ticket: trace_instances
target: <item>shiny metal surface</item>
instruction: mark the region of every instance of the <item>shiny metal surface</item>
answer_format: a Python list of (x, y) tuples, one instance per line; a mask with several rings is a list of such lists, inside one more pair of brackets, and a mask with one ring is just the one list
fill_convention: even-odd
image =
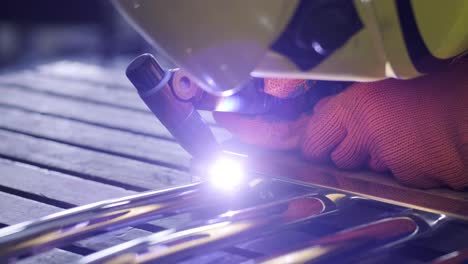
[(458, 264), (462, 263), (463, 264), (468, 262), (468, 249), (464, 249), (458, 251), (452, 252), (436, 259), (437, 260), (432, 261), (431, 264)]
[[(253, 179), (254, 184), (244, 186), (243, 191), (245, 199), (236, 198), (228, 194), (224, 195), (207, 183), (198, 183), (166, 190), (149, 192), (123, 198), (105, 201), (72, 209), (45, 217), (40, 219), (11, 226), (0, 230), (0, 260), (21, 256), (25, 256), (49, 250), (55, 247), (95, 235), (101, 232), (113, 230), (154, 220), (177, 214), (190, 212), (196, 214), (200, 222), (211, 218), (215, 218), (218, 214), (243, 207), (260, 206), (273, 200), (294, 195), (294, 193), (289, 194), (275, 187), (274, 181), (258, 179)], [(213, 195), (217, 195), (220, 199), (212, 199)]]
[[(79, 263), (123, 263), (128, 260), (131, 254), (133, 263), (148, 263), (153, 261), (166, 262), (174, 262), (195, 250), (211, 250), (277, 231), (283, 228), (289, 228), (293, 225), (297, 225), (307, 220), (333, 211), (338, 208), (332, 199), (341, 200), (348, 198), (346, 196), (336, 195), (327, 196), (302, 196), (292, 198), (238, 211), (229, 211), (203, 224), (199, 223), (192, 228), (185, 229), (169, 234), (156, 234), (145, 238), (132, 241), (86, 257)], [(298, 204), (302, 204), (302, 210), (298, 211), (293, 208)]]
[(434, 230), (447, 221), (447, 217), (442, 214), (436, 214), (420, 211), (409, 211), (409, 213), (403, 213), (399, 216), (387, 217), (358, 226), (349, 228), (333, 234), (319, 238), (315, 238), (292, 250), (283, 252), (273, 256), (259, 260), (253, 260), (244, 264), (253, 263), (271, 264), (296, 263), (318, 263), (338, 261), (348, 263), (353, 261), (357, 262), (364, 257), (378, 250), (390, 247), (395, 246), (428, 233)]
[(385, 218), (359, 226), (355, 227), (324, 237), (306, 242), (303, 246), (295, 250), (287, 252), (261, 260), (248, 262), (251, 263), (276, 264), (293, 263), (316, 263), (336, 260), (342, 258), (347, 258), (346, 262), (361, 257), (362, 254), (367, 254), (377, 249), (396, 245), (429, 231), (442, 221), (432, 222), (428, 222), (416, 215), (409, 215), (407, 216), (401, 216)]
[(163, 217), (169, 215), (182, 212), (194, 205), (191, 209), (195, 209), (196, 205), (189, 198), (197, 197), (200, 192), (200, 183), (159, 191), (154, 191), (117, 199), (100, 202), (75, 208), (41, 218), (35, 221), (31, 221), (0, 229), (0, 259), (6, 259), (17, 256), (31, 254), (47, 250), (75, 239), (94, 235), (102, 231), (106, 231)]
[[(103, 232), (183, 213), (189, 213), (193, 221), (188, 225), (165, 230), (106, 249), (84, 257), (79, 263), (176, 263), (185, 259), (249, 241), (267, 241), (272, 236), (293, 230), (311, 230), (316, 232), (304, 241), (284, 241), (284, 249), (274, 251), (261, 258), (248, 260), (248, 263), (320, 263), (339, 259), (358, 260), (376, 252), (403, 245), (407, 242), (428, 234), (452, 220), (444, 215), (396, 206), (348, 194), (317, 187), (303, 186), (288, 182), (283, 179), (252, 177), (242, 187), (232, 193), (217, 189), (207, 181), (162, 191), (156, 191), (102, 202), (76, 208), (36, 220), (5, 228), (0, 230), (0, 261), (5, 262), (46, 251), (58, 246), (65, 245)], [(338, 228), (328, 229), (327, 225), (338, 225)]]

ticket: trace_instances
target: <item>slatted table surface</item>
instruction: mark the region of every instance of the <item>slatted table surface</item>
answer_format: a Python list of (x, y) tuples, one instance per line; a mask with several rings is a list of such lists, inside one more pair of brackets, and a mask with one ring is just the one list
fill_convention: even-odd
[[(160, 189), (190, 183), (191, 177), (188, 173), (190, 157), (173, 139), (168, 132), (147, 109), (125, 76), (123, 71), (131, 58), (121, 58), (105, 63), (85, 59), (61, 60), (23, 67), (0, 73), (0, 227), (6, 226), (33, 219), (66, 209), (106, 199), (125, 196), (148, 190)], [(296, 157), (281, 155), (258, 156), (258, 169), (269, 175), (291, 176), (300, 180), (306, 179), (314, 184), (345, 190), (375, 198), (407, 204), (414, 202), (417, 206), (439, 210), (450, 207), (452, 213), (468, 216), (468, 193), (445, 190), (415, 190), (400, 185), (387, 176), (358, 172), (345, 172), (304, 162)], [(91, 238), (20, 262), (25, 263), (68, 263), (78, 259), (82, 256), (165, 228), (177, 226), (189, 221), (185, 216), (178, 216), (129, 228)], [(221, 252), (214, 252), (203, 256), (203, 263), (238, 263), (254, 252), (239, 248), (229, 248)], [(223, 141), (231, 137), (229, 133), (216, 125), (209, 113), (202, 113), (218, 139)]]
[[(31, 66), (0, 74), (0, 227), (6, 226), (33, 219), (66, 209), (106, 199), (120, 197), (151, 189), (160, 189), (190, 183), (191, 179), (187, 171), (190, 157), (173, 139), (167, 131), (146, 108), (124, 75), (125, 66), (131, 60), (126, 58), (104, 63), (79, 60), (62, 60)], [(130, 228), (90, 239), (22, 261), (22, 263), (69, 263), (83, 255), (145, 235), (165, 227), (175, 226), (186, 219), (178, 217)], [(240, 257), (226, 253), (220, 254), (213, 253), (205, 257), (205, 261), (215, 263), (226, 258), (239, 260)], [(229, 133), (213, 125), (213, 131), (220, 140), (230, 138)], [(203, 114), (208, 121), (214, 123), (209, 114)]]

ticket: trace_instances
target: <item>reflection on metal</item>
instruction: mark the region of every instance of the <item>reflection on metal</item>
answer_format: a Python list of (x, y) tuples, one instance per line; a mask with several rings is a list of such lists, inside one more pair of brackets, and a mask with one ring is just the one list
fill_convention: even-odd
[(464, 249), (462, 250), (453, 252), (440, 257), (430, 263), (432, 264), (463, 264), (468, 263), (468, 249)]
[(93, 231), (95, 232), (111, 225), (117, 224), (121, 222), (129, 221), (133, 218), (138, 217), (143, 217), (149, 213), (157, 212), (168, 205), (162, 204), (154, 204), (156, 205), (141, 206), (102, 214), (97, 217), (78, 223), (51, 231), (32, 238), (23, 242), (9, 246), (0, 249), (0, 254), (7, 254), (20, 251), (38, 246), (42, 247), (51, 244), (49, 247), (54, 247), (57, 242), (64, 239), (70, 239), (75, 236), (82, 235)]
[(305, 263), (309, 260), (318, 259), (326, 254), (334, 251), (338, 246), (330, 246), (322, 247), (318, 246), (314, 247), (307, 248), (290, 253), (270, 259), (271, 260), (266, 260), (260, 263), (267, 264), (274, 264)]
[[(247, 200), (236, 198), (232, 196), (221, 197), (217, 200), (212, 200), (214, 194), (220, 197), (221, 193), (208, 183), (198, 183), (162, 191), (157, 191), (101, 202), (72, 209), (45, 217), (38, 220), (19, 224), (0, 230), (0, 259), (12, 259), (16, 257), (36, 254), (63, 245), (107, 231), (155, 220), (176, 214), (190, 212), (195, 213), (201, 209), (203, 214), (197, 214), (201, 222), (207, 219), (214, 218), (219, 213), (230, 211), (241, 206), (248, 206), (251, 201), (261, 208), (262, 201), (269, 201), (273, 199), (281, 199), (281, 190), (276, 191), (275, 185), (272, 180), (267, 181), (255, 178), (251, 180), (258, 183), (253, 185), (248, 185), (242, 190)], [(250, 212), (248, 209), (241, 212)]]
[[(132, 263), (147, 263), (151, 261), (172, 261), (183, 256), (181, 253), (187, 254), (189, 250), (194, 250), (201, 247), (213, 249), (224, 245), (225, 242), (232, 243), (239, 242), (257, 237), (300, 222), (336, 209), (336, 207), (326, 207), (323, 201), (324, 197), (318, 197), (304, 196), (276, 202), (221, 215), (219, 218), (210, 220), (210, 222), (218, 222), (215, 224), (206, 224), (201, 227), (197, 227), (186, 229), (164, 237), (157, 234), (143, 239), (128, 242), (128, 246), (119, 246), (90, 256), (83, 259), (81, 263), (101, 263), (105, 261), (112, 263), (122, 263), (120, 255), (124, 252), (126, 260), (130, 251), (134, 257)], [(298, 211), (294, 208), (297, 204), (301, 204), (304, 210)], [(157, 250), (148, 250), (153, 248), (157, 248)]]
[(342, 231), (337, 233), (307, 242), (301, 248), (272, 257), (258, 262), (265, 264), (296, 263), (315, 263), (346, 256), (347, 255), (356, 258), (363, 254), (379, 248), (388, 247), (405, 241), (412, 238), (417, 235), (420, 235), (434, 228), (445, 220), (445, 215), (439, 215), (429, 214), (421, 212), (407, 216), (394, 217), (386, 218)]
[(94, 235), (102, 232), (163, 217), (172, 214), (182, 212), (185, 207), (196, 206), (193, 202), (195, 197), (199, 194), (199, 183), (163, 191), (150, 192), (118, 199), (101, 202), (72, 209), (48, 216), (35, 221), (27, 222), (5, 228), (0, 231), (0, 258), (9, 258), (23, 255), (27, 255), (50, 249), (76, 239)]
[[(306, 187), (282, 180), (251, 177), (234, 193), (217, 189), (209, 181), (162, 191), (150, 192), (79, 207), (33, 221), (5, 228), (0, 230), (0, 262), (2, 263), (38, 253), (107, 231), (129, 226), (186, 212), (192, 216), (192, 222), (188, 225), (168, 229), (140, 238), (117, 245), (82, 258), (80, 263), (176, 263), (189, 257), (199, 255), (249, 241), (261, 241), (275, 235), (293, 230), (317, 230), (321, 232), (303, 240), (294, 242), (284, 241), (287, 248), (273, 252), (262, 258), (248, 260), (248, 263), (311, 263), (336, 260), (344, 258), (359, 261), (380, 250), (386, 250), (403, 245), (408, 241), (431, 233), (437, 227), (452, 220), (442, 215), (392, 205), (322, 188)], [(327, 230), (324, 224), (339, 224), (340, 228)], [(378, 212), (369, 213), (370, 208), (380, 208)], [(440, 259), (438, 263), (450, 263)], [(444, 258), (450, 259), (451, 255)]]
[(418, 232), (418, 225), (414, 220), (408, 217), (396, 217), (394, 218), (388, 218), (349, 229), (335, 234), (311, 241), (302, 248), (273, 257), (259, 262), (266, 264), (295, 263), (313, 263), (327, 260), (352, 253), (355, 258), (360, 252), (367, 252), (378, 247), (387, 246), (409, 238)]

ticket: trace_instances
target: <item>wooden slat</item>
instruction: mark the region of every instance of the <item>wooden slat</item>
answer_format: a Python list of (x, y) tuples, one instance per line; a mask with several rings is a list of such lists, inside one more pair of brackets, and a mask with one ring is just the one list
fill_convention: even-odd
[(59, 173), (24, 164), (3, 159), (0, 159), (1, 180), (0, 185), (17, 190), (60, 201), (74, 205), (82, 205), (108, 199), (121, 197), (135, 194), (136, 192), (126, 190), (118, 187), (112, 186)]
[[(93, 103), (79, 101), (37, 93), (30, 92), (10, 86), (2, 85), (0, 89), (2, 93), (0, 97), (0, 104), (4, 104), (22, 108), (40, 113), (73, 119), (92, 124), (151, 136), (166, 138), (173, 138), (170, 134), (158, 120), (153, 116), (149, 114), (129, 111), (124, 109), (119, 109)], [(227, 131), (221, 128), (213, 127), (212, 129), (218, 140), (222, 141), (231, 137)]]
[[(61, 80), (69, 83), (72, 81), (76, 81), (82, 84), (85, 83), (89, 83), (93, 85), (98, 89), (106, 87), (110, 88), (114, 91), (119, 88), (130, 92), (134, 98), (137, 98), (135, 89), (125, 75), (125, 70), (127, 66), (133, 58), (122, 57), (104, 65), (100, 64), (96, 61), (92, 64), (88, 62), (82, 62), (78, 61), (70, 62), (59, 62), (41, 65), (30, 71), (35, 73), (40, 76), (44, 76), (51, 80)], [(127, 102), (123, 102), (115, 99), (123, 94), (115, 93), (106, 96), (110, 99), (105, 99), (100, 96), (94, 96), (94, 99), (99, 100), (108, 100), (113, 103), (125, 105)], [(200, 113), (207, 122), (212, 125), (216, 124), (211, 112), (204, 111), (200, 111)], [(140, 99), (138, 98), (137, 102), (135, 102), (128, 100), (129, 105), (146, 110)], [(159, 58), (158, 61), (165, 67), (171, 68), (173, 67), (171, 63), (166, 62)], [(86, 94), (80, 93), (80, 96), (86, 96)], [(58, 86), (62, 87), (64, 85), (61, 84)], [(91, 93), (91, 94), (96, 95), (96, 93)], [(70, 89), (66, 89), (68, 92)]]
[(138, 95), (136, 90), (126, 89), (118, 89), (101, 84), (95, 84), (85, 83), (73, 80), (69, 80), (55, 79), (31, 70), (21, 72), (17, 72), (0, 76), (0, 83), (19, 86), (27, 89), (60, 95), (69, 96), (67, 97), (106, 103), (112, 105), (124, 107), (145, 112), (149, 114), (150, 112)]
[[(135, 194), (137, 192), (130, 191), (117, 187), (75, 177), (61, 173), (47, 170), (26, 164), (3, 159), (0, 159), (1, 180), (0, 185), (5, 187), (48, 199), (50, 203), (54, 203), (54, 201), (58, 201), (56, 206), (60, 207), (60, 201), (69, 205), (83, 205), (103, 200), (122, 197)], [(183, 215), (178, 216), (151, 222), (153, 224), (167, 228), (171, 228), (182, 225), (188, 218)]]
[(125, 68), (131, 60), (131, 58), (124, 58), (119, 61), (111, 62), (101, 66), (97, 60), (91, 60), (81, 61), (77, 59), (73, 60), (64, 60), (40, 65), (35, 68), (42, 74), (51, 77), (59, 77), (68, 80), (84, 81), (96, 84), (102, 84), (113, 85), (117, 87), (126, 89), (131, 87), (131, 83), (127, 79), (125, 75)]
[[(10, 85), (20, 87), (27, 90), (36, 91), (83, 101), (93, 102), (140, 112), (146, 113), (152, 115), (147, 107), (139, 97), (135, 89), (117, 89), (115, 85), (95, 84), (74, 80), (52, 78), (39, 72), (31, 70), (26, 70), (18, 72), (0, 75), (0, 83), (3, 85)], [(213, 118), (210, 112), (204, 111), (200, 111), (200, 113), (208, 124), (214, 125), (216, 123)]]
[(168, 141), (121, 131), (86, 124), (65, 119), (42, 115), (32, 112), (28, 112), (0, 106), (0, 116), (2, 116), (2, 121), (0, 124), (0, 128), (5, 128), (66, 143), (93, 149), (126, 157), (155, 163), (178, 168), (188, 168), (190, 160), (190, 155), (175, 142)]
[(129, 131), (138, 132), (158, 137), (171, 138), (169, 132), (154, 118), (146, 114), (138, 113), (112, 108), (91, 103), (82, 102), (35, 93), (33, 93), (9, 86), (1, 86), (2, 95), (0, 98), (0, 103), (12, 105), (41, 113), (55, 115), (67, 118), (75, 119), (90, 123)]
[(16, 263), (21, 264), (54, 264), (73, 263), (77, 262), (81, 257), (80, 255), (58, 249), (53, 249), (51, 251), (19, 261)]
[(136, 190), (155, 189), (165, 188), (171, 186), (185, 184), (191, 180), (189, 175), (184, 172), (168, 168), (110, 155), (63, 144), (49, 141), (6, 131), (0, 131), (0, 154), (4, 157), (38, 165), (78, 176), (103, 182), (116, 184), (125, 188)]
[(30, 200), (24, 198), (1, 192), (0, 193), (0, 206), (1, 210), (0, 219), (0, 223), (8, 225), (11, 225), (45, 216), (61, 211), (62, 209), (53, 206)]

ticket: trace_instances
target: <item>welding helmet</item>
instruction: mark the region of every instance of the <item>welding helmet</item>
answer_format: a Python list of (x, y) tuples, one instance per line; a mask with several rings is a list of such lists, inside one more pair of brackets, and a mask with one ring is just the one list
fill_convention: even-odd
[(239, 90), (250, 77), (300, 78), (305, 79), (359, 81), (370, 81), (388, 78), (411, 78), (430, 71), (446, 63), (467, 49), (468, 1), (462, 0), (445, 1), (435, 0), (354, 0), (137, 0), (114, 0), (114, 4), (142, 35), (155, 47), (159, 54), (167, 57), (190, 74), (204, 90), (216, 95), (229, 95)]

